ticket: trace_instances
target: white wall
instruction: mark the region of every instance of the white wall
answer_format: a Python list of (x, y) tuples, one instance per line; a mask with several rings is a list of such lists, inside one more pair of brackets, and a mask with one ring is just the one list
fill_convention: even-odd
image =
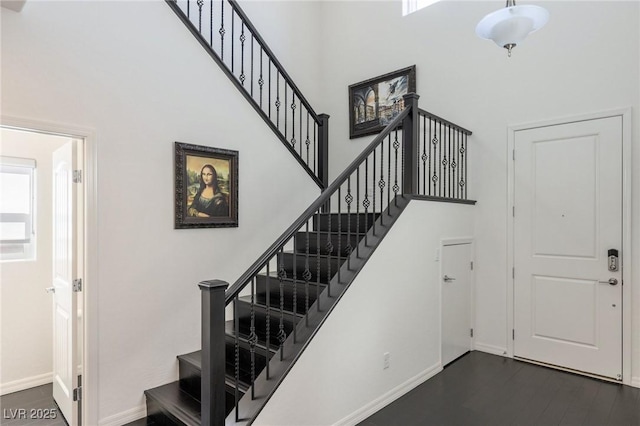
[(0, 314), (0, 395), (51, 382), (53, 345), (52, 338), (52, 296), (45, 292), (45, 288), (52, 285), (52, 224), (51, 220), (52, 198), (51, 178), (52, 174), (52, 153), (70, 139), (66, 138), (4, 129), (0, 129), (0, 155), (36, 159), (36, 259), (28, 261), (9, 261), (0, 263)]
[[(97, 153), (97, 177), (97, 221), (95, 246), (89, 242), (88, 255), (97, 267), (93, 281), (86, 280), (86, 289), (94, 295), (95, 306), (87, 306), (88, 333), (95, 343), (88, 371), (97, 388), (86, 397), (90, 403), (88, 424), (122, 424), (144, 415), (144, 390), (177, 379), (176, 355), (200, 348), (200, 297), (197, 282), (215, 277), (232, 283), (319, 194), (319, 190), (164, 2), (36, 2), (28, 2), (20, 14), (2, 8), (2, 115), (91, 130), (94, 137), (89, 142)], [(174, 141), (239, 150), (239, 228), (173, 230)]]
[(539, 2), (551, 12), (548, 25), (531, 36), (508, 57), (505, 50), (475, 36), (475, 26), (484, 15), (503, 6), (499, 2), (469, 1), (441, 2), (402, 18), (400, 2), (371, 1), (367, 2), (323, 2), (323, 81), (321, 105), (332, 108), (330, 176), (336, 176), (366, 144), (371, 138), (348, 139), (347, 86), (413, 64), (417, 65), (417, 91), (421, 108), (448, 119), (475, 132), (469, 140), (469, 194), (479, 201), (475, 211), (477, 246), (477, 343), (486, 350), (502, 354), (507, 348), (507, 188), (507, 129), (510, 125), (629, 107), (633, 107), (633, 195), (632, 252), (626, 256), (628, 268), (633, 259), (633, 373), (636, 384), (640, 384), (640, 267), (637, 261), (640, 245), (640, 152), (638, 145), (640, 114), (640, 2), (593, 1)]
[[(256, 420), (256, 425), (310, 425), (355, 424), (420, 383), (440, 370), (440, 264), (434, 260), (442, 238), (468, 237), (473, 235), (474, 206), (420, 201), (412, 201), (345, 294)], [(386, 351), (390, 353), (390, 368), (383, 371), (383, 355)]]

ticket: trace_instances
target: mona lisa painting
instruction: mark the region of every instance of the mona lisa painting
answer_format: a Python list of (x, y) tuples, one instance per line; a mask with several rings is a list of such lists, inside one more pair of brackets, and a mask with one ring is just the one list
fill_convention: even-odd
[(238, 227), (238, 151), (175, 142), (175, 228)]

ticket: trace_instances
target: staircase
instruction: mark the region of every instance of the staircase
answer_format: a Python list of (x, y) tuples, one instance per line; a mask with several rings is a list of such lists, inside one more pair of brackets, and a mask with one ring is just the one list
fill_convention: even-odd
[[(236, 319), (227, 321), (225, 325), (226, 373), (226, 414), (231, 413), (239, 399), (251, 389), (252, 377), (257, 377), (265, 368), (268, 358), (278, 362), (276, 355), (280, 347), (278, 336), (282, 318), (282, 328), (287, 336), (291, 335), (295, 327), (303, 321), (305, 313), (319, 310), (317, 302), (321, 294), (327, 295), (329, 284), (348, 260), (352, 250), (362, 242), (380, 215), (371, 213), (345, 214), (321, 214), (314, 218), (312, 232), (297, 232), (295, 250), (278, 254), (278, 262), (284, 269), (279, 270), (282, 280), (275, 274), (260, 273), (256, 277), (254, 295), (241, 296), (236, 303)], [(145, 391), (149, 423), (161, 425), (200, 425), (201, 389), (201, 350), (178, 356), (179, 368), (179, 381)], [(308, 281), (292, 277), (303, 277), (307, 258), (311, 261), (309, 269), (312, 273)], [(252, 349), (251, 339), (252, 328), (252, 311), (257, 339)], [(239, 365), (237, 373), (233, 361), (236, 356), (236, 337), (237, 336)], [(343, 229), (351, 229), (355, 234), (349, 235), (341, 233)], [(335, 299), (340, 290), (336, 289), (331, 299)], [(252, 375), (252, 357), (254, 361), (254, 370)], [(319, 309), (329, 309), (328, 304)], [(340, 252), (334, 252), (339, 246)], [(236, 373), (238, 377), (236, 388)]]

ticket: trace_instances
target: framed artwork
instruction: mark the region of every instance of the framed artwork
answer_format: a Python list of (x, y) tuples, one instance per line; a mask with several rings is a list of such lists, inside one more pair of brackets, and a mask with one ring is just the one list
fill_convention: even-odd
[(175, 142), (175, 229), (194, 228), (227, 227), (238, 227), (238, 151)]
[(404, 102), (403, 95), (416, 91), (416, 65), (399, 70), (349, 86), (349, 105), (350, 139), (366, 135), (380, 133), (404, 108)]

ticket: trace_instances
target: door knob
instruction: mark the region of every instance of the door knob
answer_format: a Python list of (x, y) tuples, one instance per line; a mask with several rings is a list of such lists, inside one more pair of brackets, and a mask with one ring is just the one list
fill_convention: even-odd
[(47, 291), (45, 292), (50, 293), (55, 293), (55, 287), (48, 287), (44, 289)]
[(455, 278), (447, 276), (448, 275), (444, 275), (443, 280), (446, 282), (450, 282), (454, 280), (455, 280)]
[(609, 280), (605, 281), (599, 281), (599, 283), (609, 284), (613, 286), (617, 285), (618, 284), (618, 280), (615, 278), (610, 278)]

